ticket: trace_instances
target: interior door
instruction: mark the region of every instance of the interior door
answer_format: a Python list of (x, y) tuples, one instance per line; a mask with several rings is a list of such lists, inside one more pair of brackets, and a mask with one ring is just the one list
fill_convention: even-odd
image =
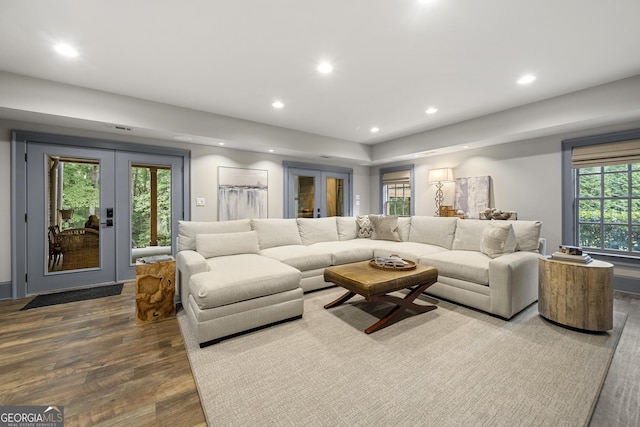
[(29, 143), (27, 147), (26, 186), (27, 216), (27, 294), (42, 293), (101, 283), (111, 283), (115, 281), (115, 206), (114, 151), (36, 143)]

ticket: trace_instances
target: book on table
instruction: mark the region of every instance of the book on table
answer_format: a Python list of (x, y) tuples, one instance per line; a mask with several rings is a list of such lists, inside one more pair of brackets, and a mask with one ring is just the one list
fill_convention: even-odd
[(559, 261), (572, 262), (586, 264), (592, 261), (592, 258), (587, 254), (575, 255), (557, 251), (551, 255), (551, 259), (554, 260)]

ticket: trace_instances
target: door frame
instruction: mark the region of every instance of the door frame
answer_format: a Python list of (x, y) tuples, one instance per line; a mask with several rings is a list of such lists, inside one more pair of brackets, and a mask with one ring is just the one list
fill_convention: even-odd
[[(190, 150), (172, 148), (113, 140), (29, 131), (12, 130), (11, 143), (11, 248), (12, 252), (11, 269), (11, 299), (27, 297), (27, 244), (26, 240), (27, 232), (26, 214), (27, 204), (26, 156), (28, 143), (45, 143), (63, 146), (91, 148), (147, 154), (155, 154), (182, 157), (182, 175), (183, 181), (181, 215), (178, 219), (190, 219)], [(177, 235), (177, 226), (172, 231), (172, 241)]]
[[(283, 218), (296, 218), (297, 214), (293, 209), (294, 203), (294, 197), (293, 174), (298, 175), (298, 172), (303, 171), (310, 175), (320, 176), (321, 185), (319, 203), (322, 217), (326, 216), (326, 184), (325, 182), (327, 177), (336, 177), (345, 179), (345, 202), (344, 216), (349, 216), (353, 215), (353, 169), (323, 165), (284, 161), (283, 166)], [(314, 217), (316, 216), (314, 211)]]

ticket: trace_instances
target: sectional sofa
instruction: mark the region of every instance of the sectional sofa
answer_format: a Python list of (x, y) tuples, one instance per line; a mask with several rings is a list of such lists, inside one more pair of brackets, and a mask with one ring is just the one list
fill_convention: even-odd
[(177, 255), (178, 292), (191, 326), (202, 346), (242, 332), (303, 316), (303, 293), (333, 285), (324, 281), (323, 273), (326, 267), (397, 254), (406, 259), (436, 267), (439, 273), (438, 281), (428, 289), (428, 294), (481, 310), (508, 320), (538, 299), (538, 259), (545, 250), (540, 221), (497, 221), (421, 216), (405, 217), (366, 215), (355, 217), (238, 220), (221, 222), (180, 222)]

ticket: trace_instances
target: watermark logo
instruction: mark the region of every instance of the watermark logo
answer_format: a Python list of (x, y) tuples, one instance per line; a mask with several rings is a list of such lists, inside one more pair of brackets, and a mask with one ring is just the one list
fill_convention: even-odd
[(0, 406), (0, 427), (64, 427), (64, 410), (63, 406)]

